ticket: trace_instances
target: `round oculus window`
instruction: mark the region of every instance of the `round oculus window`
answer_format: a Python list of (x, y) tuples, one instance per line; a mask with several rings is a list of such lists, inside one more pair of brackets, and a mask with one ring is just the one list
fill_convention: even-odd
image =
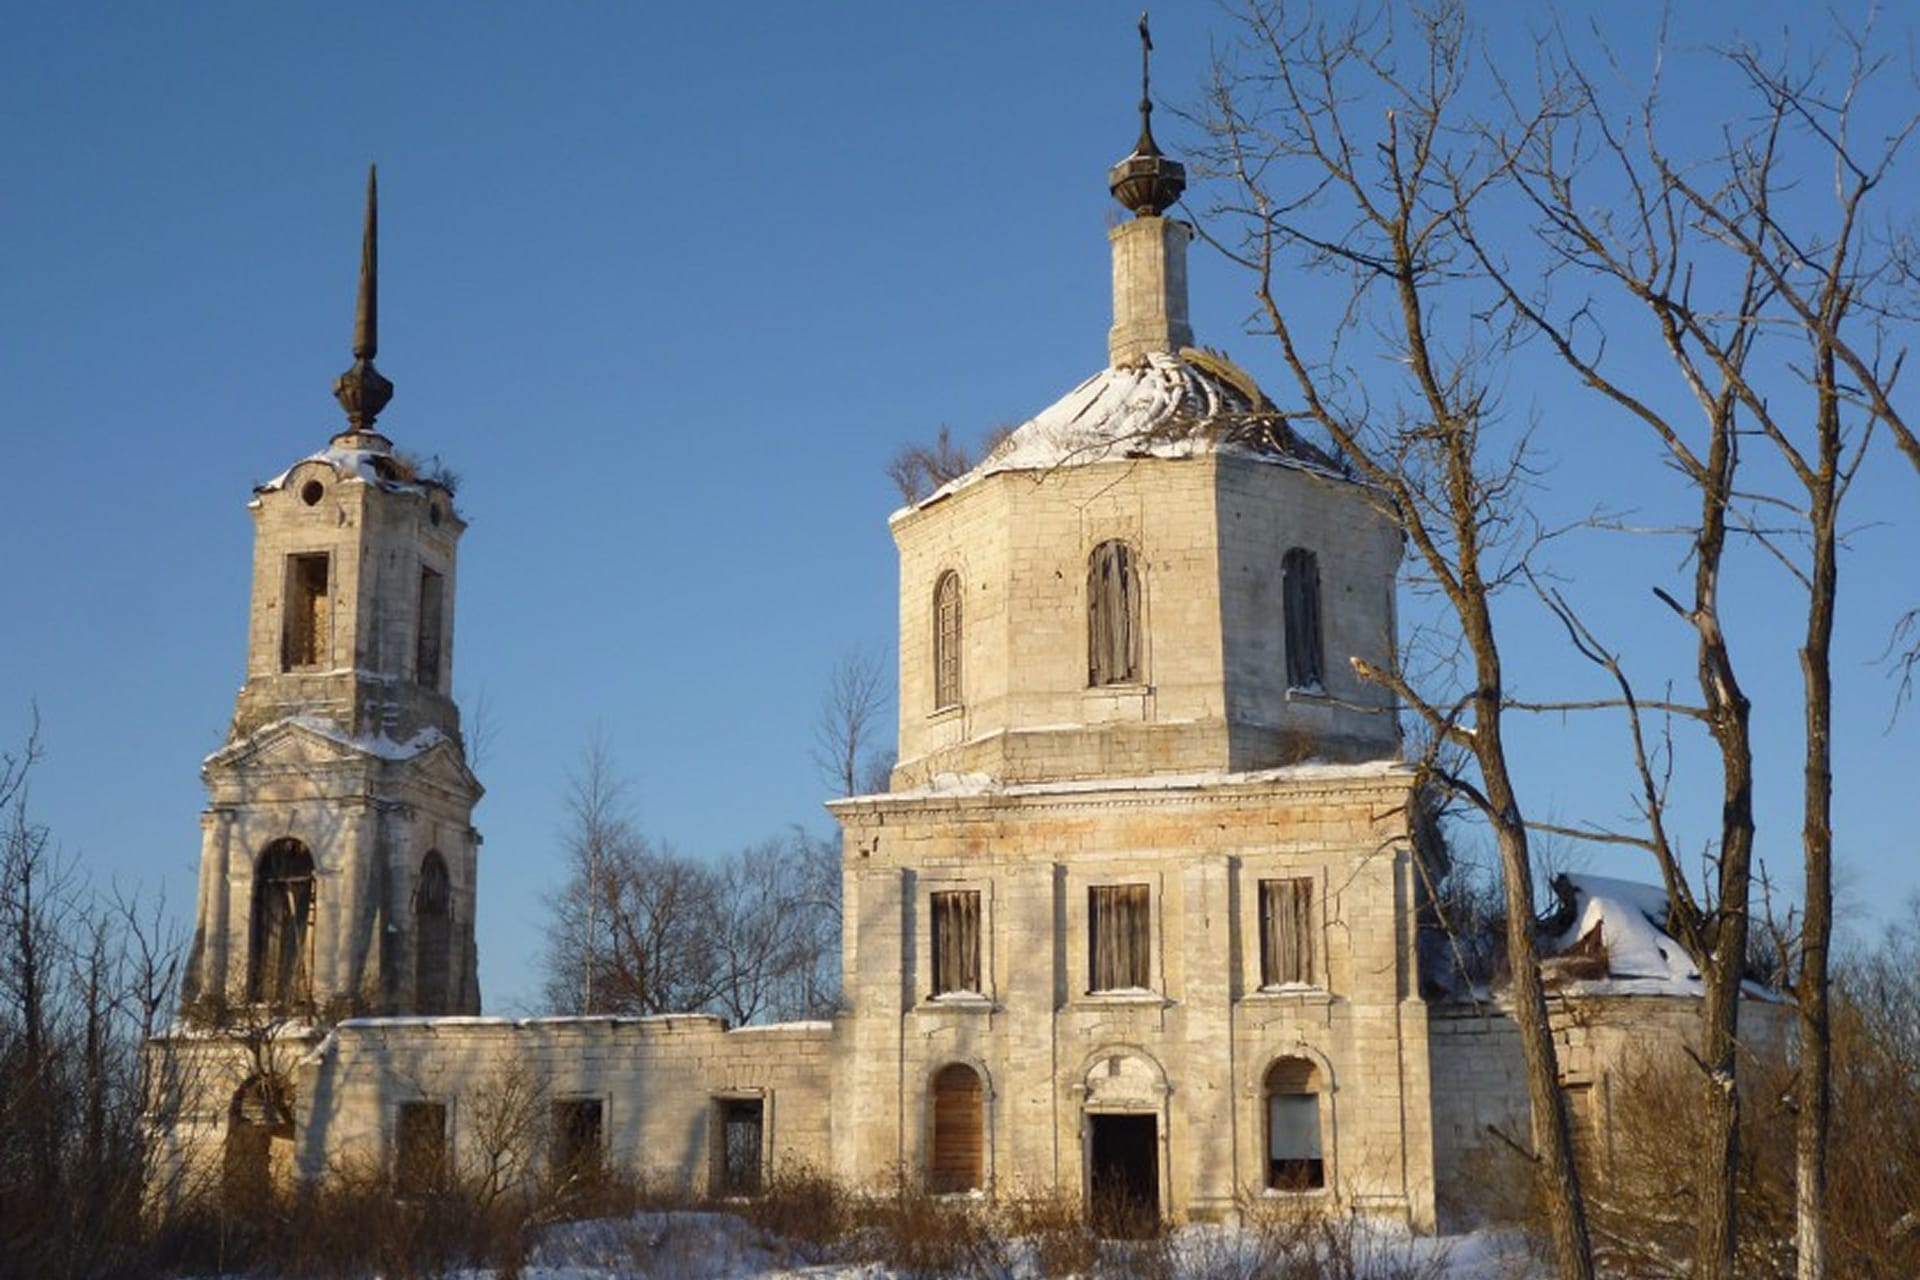
[(301, 500), (308, 506), (316, 505), (324, 495), (324, 486), (318, 479), (307, 481), (302, 487), (300, 493)]

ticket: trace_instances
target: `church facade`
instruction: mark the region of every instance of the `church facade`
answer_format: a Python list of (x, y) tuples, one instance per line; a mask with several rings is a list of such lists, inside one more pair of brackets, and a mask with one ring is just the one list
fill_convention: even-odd
[[(1469, 1176), (1497, 1128), (1524, 1141), (1526, 1114), (1517, 1037), (1497, 1005), (1448, 1003), (1421, 979), (1422, 920), (1434, 868), (1390, 702), (1349, 661), (1392, 666), (1400, 535), (1367, 489), (1290, 431), (1244, 370), (1194, 343), (1185, 301), (1189, 227), (1168, 215), (1185, 177), (1155, 146), (1143, 110), (1141, 139), (1110, 180), (1129, 217), (1112, 230), (1114, 313), (1109, 365), (1020, 428), (975, 468), (892, 517), (899, 554), (899, 760), (887, 792), (830, 804), (843, 833), (843, 1012), (830, 1022), (729, 1029), (715, 1017), (498, 1019), (481, 1017), (473, 935), (480, 846), (453, 688), (456, 552), (463, 523), (447, 486), (412, 465), (374, 425), (392, 389), (372, 366), (378, 340), (372, 182), (353, 365), (336, 387), (349, 427), (254, 494), (255, 552), (247, 674), (226, 746), (209, 758), (197, 927), (180, 1026), (148, 1049), (168, 1086), (153, 1124), (158, 1196), (320, 1182), (351, 1166), (383, 1171), (402, 1193), (480, 1164), (533, 1180), (594, 1164), (716, 1195), (751, 1195), (785, 1171), (804, 1169), (878, 1192), (912, 1181), (938, 1193), (1068, 1196), (1098, 1211), (1226, 1219), (1253, 1197), (1309, 1197), (1431, 1229), (1476, 1201)], [(1608, 1092), (1637, 1027), (1684, 1031), (1693, 1000), (1657, 992), (1558, 1015), (1570, 1103), (1589, 1134), (1605, 1133)]]

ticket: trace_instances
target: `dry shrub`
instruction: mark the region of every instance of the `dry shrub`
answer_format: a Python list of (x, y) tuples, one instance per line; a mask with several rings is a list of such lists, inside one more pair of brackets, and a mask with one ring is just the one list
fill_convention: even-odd
[(397, 1198), (384, 1174), (358, 1169), (335, 1170), (321, 1189), (289, 1199), (266, 1231), (255, 1239), (256, 1260), (289, 1280), (345, 1280), (373, 1273), (399, 1280), (444, 1276), (461, 1268), (494, 1266), (511, 1275), (518, 1268), (526, 1217), (516, 1206), (497, 1200), (491, 1206), (458, 1188), (407, 1200)]
[(798, 1261), (813, 1263), (830, 1261), (858, 1226), (857, 1200), (844, 1186), (809, 1164), (796, 1164), (783, 1167), (768, 1181), (760, 1195), (741, 1205), (726, 1206), (757, 1228), (792, 1245)]
[[(1615, 1079), (1611, 1103), (1612, 1115), (1595, 1169), (1586, 1172), (1585, 1189), (1597, 1261), (1624, 1280), (1683, 1276), (1689, 1274), (1699, 1214), (1700, 1153), (1708, 1145), (1701, 1099), (1703, 1084), (1699, 1068), (1690, 1058), (1667, 1058)], [(1743, 1097), (1736, 1190), (1739, 1228), (1737, 1265), (1740, 1275), (1758, 1278), (1793, 1275), (1793, 1177), (1792, 1118), (1784, 1104), (1791, 1078), (1781, 1062), (1748, 1060), (1741, 1063)]]
[(867, 1210), (861, 1250), (909, 1280), (935, 1280), (939, 1277), (976, 1277), (982, 1280), (1000, 1280), (1015, 1274), (1014, 1249), (986, 1201), (966, 1196), (940, 1196), (912, 1187), (891, 1198), (870, 1203)]
[(1422, 1258), (1410, 1238), (1394, 1236), (1353, 1213), (1343, 1212), (1327, 1201), (1248, 1197), (1242, 1205), (1243, 1229), (1237, 1233), (1223, 1232), (1199, 1239), (1187, 1250), (1190, 1258), (1182, 1280), (1438, 1280), (1447, 1271), (1445, 1250), (1431, 1250)]
[(1001, 1211), (1007, 1234), (1026, 1241), (1031, 1249), (1034, 1268), (1043, 1277), (1052, 1278), (1087, 1274), (1093, 1271), (1100, 1258), (1100, 1241), (1088, 1223), (1077, 1199), (1060, 1194), (1015, 1200), (1003, 1206)]

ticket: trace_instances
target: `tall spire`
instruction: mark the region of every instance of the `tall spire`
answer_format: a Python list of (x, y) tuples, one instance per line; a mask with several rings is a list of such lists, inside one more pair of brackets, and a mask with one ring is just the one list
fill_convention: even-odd
[(392, 399), (394, 385), (376, 370), (372, 362), (378, 346), (377, 225), (377, 176), (375, 166), (370, 164), (352, 353), (356, 362), (336, 380), (333, 393), (347, 414), (351, 434), (371, 434), (376, 417)]
[(1109, 188), (1115, 199), (1138, 216), (1158, 216), (1177, 201), (1185, 188), (1184, 165), (1163, 156), (1151, 135), (1150, 57), (1152, 46), (1147, 13), (1143, 12), (1138, 27), (1141, 43), (1142, 93), (1139, 105), (1141, 131), (1133, 151), (1109, 172)]

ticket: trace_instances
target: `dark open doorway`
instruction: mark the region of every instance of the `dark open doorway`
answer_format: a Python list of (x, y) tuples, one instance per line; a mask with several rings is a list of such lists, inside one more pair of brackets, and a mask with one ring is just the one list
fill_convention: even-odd
[(1090, 1131), (1089, 1156), (1089, 1211), (1094, 1227), (1102, 1236), (1137, 1238), (1157, 1233), (1160, 1218), (1157, 1117), (1151, 1114), (1096, 1114), (1088, 1116)]

